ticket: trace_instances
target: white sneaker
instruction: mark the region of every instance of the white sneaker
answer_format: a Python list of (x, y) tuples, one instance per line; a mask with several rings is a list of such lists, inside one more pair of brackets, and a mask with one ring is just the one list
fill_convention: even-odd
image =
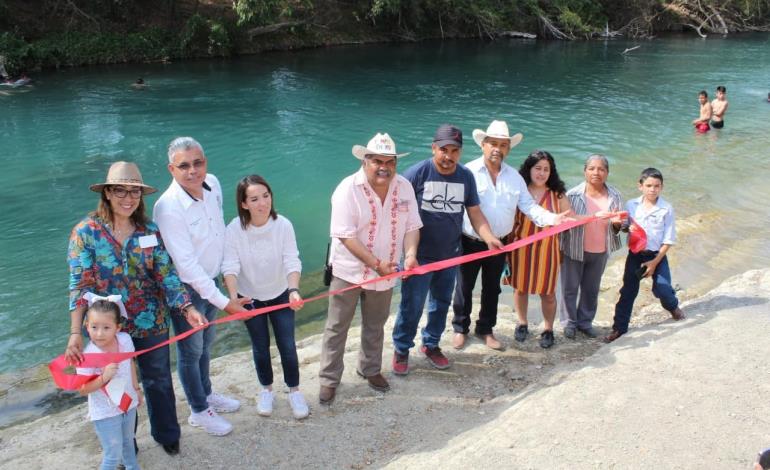
[(296, 391), (294, 392), (290, 392), (288, 396), (289, 402), (295, 419), (300, 420), (306, 418), (309, 414), (309, 410), (308, 406), (304, 397), (300, 391)]
[(274, 397), (274, 393), (270, 390), (262, 389), (258, 396), (257, 410), (259, 415), (267, 417), (271, 416), (273, 409)]
[(193, 412), (188, 419), (189, 424), (194, 427), (201, 427), (209, 434), (217, 436), (223, 436), (228, 434), (233, 430), (233, 426), (226, 420), (218, 415), (211, 407), (201, 412)]
[(239, 409), (241, 403), (237, 400), (215, 392), (213, 392), (207, 397), (207, 401), (210, 407), (214, 409), (216, 412), (223, 413), (233, 412)]

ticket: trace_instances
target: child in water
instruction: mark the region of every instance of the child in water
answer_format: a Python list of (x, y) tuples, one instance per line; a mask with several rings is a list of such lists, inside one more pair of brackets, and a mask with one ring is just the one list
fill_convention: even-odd
[(708, 93), (703, 89), (698, 96), (700, 107), (700, 113), (699, 118), (695, 119), (692, 123), (697, 131), (700, 133), (707, 133), (710, 129), (709, 122), (712, 116), (712, 107), (708, 100)]
[[(128, 359), (117, 363), (111, 363), (103, 368), (76, 368), (79, 375), (98, 375), (95, 379), (83, 385), (79, 391), (82, 396), (88, 395), (88, 412), (103, 450), (102, 460), (99, 469), (104, 470), (114, 470), (121, 462), (126, 470), (139, 470), (134, 444), (134, 434), (136, 419), (136, 408), (143, 402), (133, 361)], [(106, 300), (95, 300), (88, 309), (85, 325), (91, 342), (84, 348), (84, 353), (103, 353), (134, 352), (132, 338), (126, 333), (119, 332), (121, 315), (119, 304)]]
[(720, 85), (716, 87), (716, 98), (711, 103), (712, 113), (711, 126), (716, 129), (720, 129), (724, 127), (724, 115), (726, 112), (729, 104), (726, 98), (726, 88)]
[[(639, 190), (643, 195), (627, 202), (626, 207), (629, 219), (645, 231), (647, 239), (645, 249), (636, 253), (629, 251), (626, 259), (620, 298), (616, 305), (612, 333), (604, 338), (604, 342), (612, 342), (627, 332), (635, 299), (638, 294), (641, 279), (651, 276), (653, 283), (652, 290), (655, 297), (659, 298), (664, 309), (668, 310), (674, 320), (683, 320), (686, 316), (679, 307), (679, 302), (671, 282), (671, 276), (666, 254), (676, 241), (675, 220), (673, 207), (659, 195), (663, 189), (663, 177), (660, 171), (654, 168), (646, 168), (641, 174), (639, 181)], [(629, 230), (636, 229), (633, 224)]]

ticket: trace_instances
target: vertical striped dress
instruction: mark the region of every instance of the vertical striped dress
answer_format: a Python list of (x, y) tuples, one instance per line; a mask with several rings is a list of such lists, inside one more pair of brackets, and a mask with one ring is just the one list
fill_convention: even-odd
[[(513, 251), (509, 256), (511, 275), (510, 283), (516, 290), (530, 294), (551, 294), (555, 292), (560, 261), (559, 236), (555, 235)], [(543, 229), (536, 225), (519, 210), (516, 215), (515, 226), (513, 233), (514, 241), (519, 240), (537, 233)], [(559, 213), (559, 202), (557, 194), (547, 189), (539, 204), (546, 209), (552, 212)]]

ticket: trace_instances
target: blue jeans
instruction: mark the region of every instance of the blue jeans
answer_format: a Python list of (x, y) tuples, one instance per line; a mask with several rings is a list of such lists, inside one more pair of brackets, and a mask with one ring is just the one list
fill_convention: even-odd
[[(125, 413), (109, 418), (93, 421), (94, 428), (103, 450), (103, 455), (99, 470), (114, 470), (121, 462), (127, 470), (135, 470), (139, 469), (134, 447), (134, 430), (136, 419), (136, 407)], [(98, 391), (94, 393), (102, 393)]]
[[(151, 434), (156, 442), (165, 445), (177, 443), (180, 439), (180, 428), (177, 418), (170, 362), (170, 349), (168, 345), (141, 355), (136, 358), (140, 380), (144, 390), (150, 424)], [(168, 333), (142, 338), (132, 338), (136, 350), (148, 349), (168, 339)]]
[[(189, 404), (194, 412), (203, 412), (209, 407), (207, 398), (212, 392), (209, 374), (210, 349), (215, 337), (215, 326), (211, 325), (176, 343), (177, 349), (178, 374)], [(190, 293), (193, 306), (211, 322), (215, 319), (219, 309), (199, 296), (190, 285), (185, 285)], [(193, 328), (180, 313), (176, 313), (171, 316), (176, 335), (181, 334)]]
[[(392, 336), (395, 350), (400, 354), (405, 354), (415, 345), (414, 340), (425, 302), (427, 296), (428, 302), (428, 322), (422, 330), (422, 344), (429, 348), (437, 348), (446, 325), (447, 313), (451, 300), (455, 282), (457, 267), (446, 268), (446, 269), (422, 275), (412, 276), (403, 281), (401, 289), (401, 301)], [(419, 259), (419, 264), (426, 264), (431, 261)]]
[[(260, 384), (266, 387), (273, 384), (273, 372), (270, 353), (270, 338), (268, 324), (269, 319), (280, 355), (285, 384), (289, 387), (299, 387), (299, 366), (294, 333), (295, 333), (294, 311), (289, 307), (282, 309), (258, 315), (244, 322), (251, 338), (254, 363)], [(273, 299), (265, 301), (253, 299), (252, 303), (244, 306), (245, 309), (250, 310), (276, 305), (289, 303), (288, 291), (284, 291), (281, 295)]]
[[(626, 259), (623, 280), (623, 285), (620, 291), (620, 298), (615, 308), (613, 329), (622, 334), (627, 333), (635, 299), (638, 294), (640, 282), (635, 273), (640, 268), (642, 263), (650, 261), (657, 256), (657, 252), (642, 252), (636, 254), (629, 252)], [(671, 285), (671, 276), (667, 257), (663, 257), (652, 275), (653, 286), (652, 291), (655, 297), (659, 299), (664, 309), (672, 311), (678, 307), (679, 303), (674, 290)]]

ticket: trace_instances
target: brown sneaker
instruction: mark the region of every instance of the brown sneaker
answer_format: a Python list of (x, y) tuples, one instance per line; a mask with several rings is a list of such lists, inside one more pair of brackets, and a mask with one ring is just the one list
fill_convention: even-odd
[(685, 313), (679, 308), (677, 306), (677, 308), (670, 312), (671, 316), (675, 321), (679, 321), (685, 319), (686, 317)]
[(613, 330), (609, 335), (603, 338), (603, 342), (608, 343), (610, 343), (616, 340), (623, 335), (619, 332), (617, 330)]
[(502, 351), (505, 349), (501, 342), (495, 338), (492, 333), (484, 335), (476, 335), (480, 338), (483, 339), (487, 347), (494, 350)]
[(319, 396), (319, 400), (320, 404), (325, 405), (330, 405), (334, 401), (336, 392), (336, 388), (324, 386), (320, 386)]
[(452, 346), (456, 349), (461, 349), (464, 347), (467, 337), (468, 336), (462, 333), (455, 333), (452, 340)]

